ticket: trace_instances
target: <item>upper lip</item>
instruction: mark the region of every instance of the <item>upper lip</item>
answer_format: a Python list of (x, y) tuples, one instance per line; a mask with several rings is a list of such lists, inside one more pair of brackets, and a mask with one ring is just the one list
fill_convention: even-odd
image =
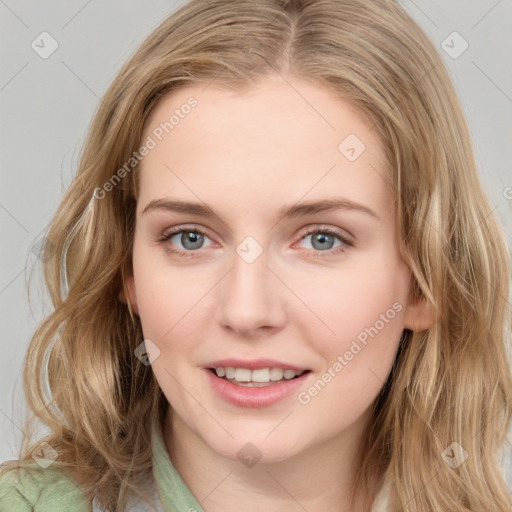
[(250, 369), (251, 370), (266, 368), (280, 368), (284, 370), (289, 369), (296, 371), (305, 371), (309, 369), (307, 368), (271, 359), (262, 359), (244, 360), (232, 358), (219, 360), (211, 362), (206, 365), (207, 368), (216, 368), (221, 367), (225, 368), (229, 367)]

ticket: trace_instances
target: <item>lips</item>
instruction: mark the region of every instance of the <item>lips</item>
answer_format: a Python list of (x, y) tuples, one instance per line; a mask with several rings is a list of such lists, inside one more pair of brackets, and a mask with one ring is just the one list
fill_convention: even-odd
[[(250, 408), (260, 408), (270, 406), (290, 397), (311, 380), (313, 374), (310, 369), (281, 361), (268, 359), (249, 360), (231, 359), (224, 359), (210, 362), (203, 370), (208, 383), (216, 394), (225, 401), (239, 407)], [(256, 382), (260, 379), (247, 381), (239, 376), (240, 381), (217, 375), (216, 369), (229, 369), (235, 369), (251, 373), (253, 377), (255, 371), (269, 369), (281, 369), (281, 373), (285, 372), (296, 373), (296, 377), (284, 378), (278, 381)]]

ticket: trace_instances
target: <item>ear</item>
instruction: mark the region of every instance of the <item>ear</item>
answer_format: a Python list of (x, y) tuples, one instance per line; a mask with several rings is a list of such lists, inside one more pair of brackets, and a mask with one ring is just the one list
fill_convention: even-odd
[(139, 315), (135, 285), (133, 273), (129, 273), (129, 274), (123, 277), (123, 285), (120, 291), (118, 296), (119, 300), (125, 304), (129, 303), (135, 313)]
[(411, 292), (408, 303), (405, 309), (404, 318), (404, 327), (412, 331), (420, 331), (430, 329), (435, 323), (436, 319), (436, 315), (432, 305), (427, 300), (424, 296), (416, 297)]

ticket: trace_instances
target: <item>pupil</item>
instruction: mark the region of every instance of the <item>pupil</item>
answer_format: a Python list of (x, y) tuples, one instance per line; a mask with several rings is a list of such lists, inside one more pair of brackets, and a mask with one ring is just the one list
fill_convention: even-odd
[(319, 242), (319, 249), (320, 248), (324, 248), (329, 245), (328, 242), (330, 238), (332, 243), (333, 239), (332, 235), (327, 235), (323, 233), (317, 233), (313, 238), (313, 246), (315, 246), (315, 242)]
[[(190, 231), (182, 234), (182, 242), (184, 246), (185, 247), (189, 249), (196, 249), (200, 247), (202, 234)], [(192, 245), (192, 247), (186, 245), (189, 243), (193, 244)], [(199, 244), (195, 246), (194, 245), (194, 244)]]

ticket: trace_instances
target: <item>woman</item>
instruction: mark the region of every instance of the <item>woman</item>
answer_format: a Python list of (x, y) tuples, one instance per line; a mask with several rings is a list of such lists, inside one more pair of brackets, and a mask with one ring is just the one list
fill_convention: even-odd
[[(45, 262), (45, 274), (55, 309), (35, 333), (26, 358), (25, 383), (29, 407), (52, 430), (42, 444), (27, 442), (19, 464), (10, 464), (0, 480), (0, 510), (36, 510), (35, 503), (56, 510), (127, 510), (138, 496), (157, 510), (297, 510), (508, 511), (512, 501), (496, 460), (510, 422), (511, 377), (505, 346), (509, 334), (508, 283), (510, 264), (504, 237), (478, 178), (467, 127), (444, 65), (431, 42), (405, 12), (393, 1), (193, 1), (166, 19), (121, 69), (94, 118), (78, 173), (56, 213), (47, 235), (57, 254)], [(40, 378), (47, 362), (52, 402), (48, 403)]]

